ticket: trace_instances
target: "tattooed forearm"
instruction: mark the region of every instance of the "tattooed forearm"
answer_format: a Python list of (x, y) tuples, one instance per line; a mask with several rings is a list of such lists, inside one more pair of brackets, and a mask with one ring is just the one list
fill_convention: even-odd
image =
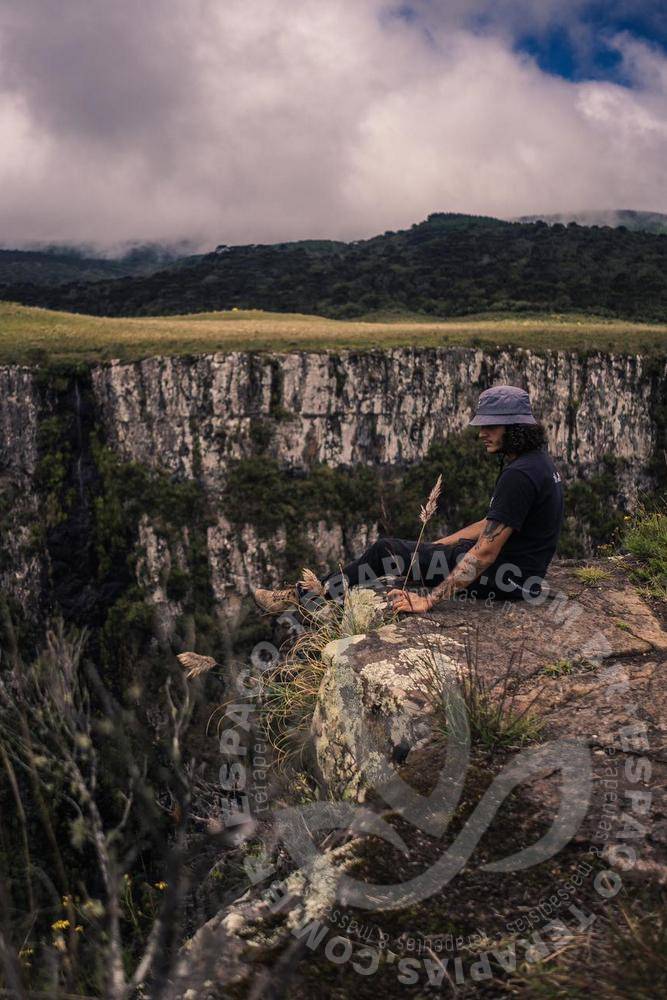
[(449, 598), (456, 590), (463, 589), (475, 580), (483, 571), (485, 565), (475, 552), (476, 546), (467, 553), (463, 557), (456, 567), (444, 581), (433, 589), (430, 596), (432, 605), (445, 598)]
[(476, 544), (466, 553), (444, 581), (433, 589), (429, 597), (429, 604), (432, 608), (438, 601), (449, 598), (458, 590), (463, 590), (477, 579), (487, 568), (493, 564), (505, 542), (511, 533), (512, 529), (502, 523), (490, 520), (486, 524)]

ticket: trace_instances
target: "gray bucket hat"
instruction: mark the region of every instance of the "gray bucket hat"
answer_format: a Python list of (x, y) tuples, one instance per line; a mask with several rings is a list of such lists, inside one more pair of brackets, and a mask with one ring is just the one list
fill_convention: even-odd
[(470, 422), (470, 426), (521, 424), (535, 425), (537, 421), (533, 415), (528, 394), (524, 389), (507, 385), (497, 385), (482, 392), (479, 398), (474, 418)]

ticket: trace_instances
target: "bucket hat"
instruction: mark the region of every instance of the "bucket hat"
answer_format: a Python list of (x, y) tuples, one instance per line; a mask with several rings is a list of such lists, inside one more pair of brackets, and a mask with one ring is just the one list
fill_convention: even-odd
[(481, 392), (477, 405), (475, 416), (470, 422), (470, 426), (521, 424), (535, 425), (537, 422), (532, 412), (529, 396), (527, 392), (521, 388), (507, 385), (498, 385)]

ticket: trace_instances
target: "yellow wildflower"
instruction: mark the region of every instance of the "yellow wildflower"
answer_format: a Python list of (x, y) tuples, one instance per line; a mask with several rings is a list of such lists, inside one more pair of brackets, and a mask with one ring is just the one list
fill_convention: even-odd
[(69, 920), (65, 919), (60, 919), (51, 924), (52, 930), (57, 931), (65, 930), (69, 928), (70, 924)]
[(168, 886), (168, 885), (165, 881), (162, 881), (155, 883), (155, 888), (159, 890), (165, 890)]

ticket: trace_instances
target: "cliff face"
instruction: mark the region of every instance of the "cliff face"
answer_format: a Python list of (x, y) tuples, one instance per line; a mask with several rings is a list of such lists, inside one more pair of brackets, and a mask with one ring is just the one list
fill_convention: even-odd
[[(0, 368), (0, 471), (4, 520), (0, 582), (3, 593), (32, 613), (51, 607), (54, 571), (49, 542), (57, 534), (93, 531), (97, 553), (105, 492), (116, 490), (122, 468), (131, 462), (161, 475), (167, 489), (192, 480), (207, 511), (201, 542), (195, 553), (188, 532), (187, 503), (178, 524), (167, 525), (148, 499), (130, 539), (130, 567), (148, 603), (159, 606), (166, 639), (182, 611), (188, 568), (205, 560), (212, 611), (223, 607), (235, 616), (251, 583), (279, 581), (286, 538), (280, 527), (269, 535), (254, 524), (232, 524), (223, 495), (234, 463), (262, 456), (303, 479), (315, 465), (385, 467), (418, 464), (434, 441), (453, 439), (465, 429), (480, 390), (497, 381), (523, 385), (533, 397), (547, 429), (551, 451), (569, 480), (594, 474), (606, 453), (621, 461), (615, 472), (616, 500), (632, 505), (638, 485), (651, 484), (650, 462), (661, 448), (666, 361), (633, 356), (499, 350), (493, 354), (471, 349), (402, 349), (382, 351), (270, 354), (239, 353), (161, 358), (50, 372), (10, 366)], [(303, 537), (316, 547), (324, 564), (365, 545), (375, 528), (352, 512), (344, 525), (334, 509), (326, 519), (303, 524)], [(95, 467), (102, 445), (119, 465), (100, 477)], [(105, 591), (108, 605), (126, 582), (114, 578)], [(68, 575), (66, 558), (54, 572)]]
[(253, 423), (262, 419), (272, 423), (271, 453), (287, 466), (304, 469), (319, 461), (332, 465), (414, 463), (425, 453), (435, 436), (459, 433), (466, 427), (480, 389), (499, 382), (522, 384), (531, 394), (547, 427), (552, 453), (571, 470), (594, 466), (608, 450), (631, 463), (628, 481), (645, 467), (656, 446), (655, 400), (657, 375), (666, 373), (644, 358), (550, 352), (544, 356), (524, 351), (500, 351), (494, 356), (470, 349), (403, 349), (358, 353), (298, 353), (280, 356), (235, 353), (197, 358), (156, 358), (132, 364), (112, 363), (94, 370), (93, 381), (102, 421), (110, 442), (127, 458), (162, 467), (182, 476), (199, 475), (209, 491), (222, 487), (230, 460), (253, 453)]
[(0, 594), (6, 592), (22, 605), (34, 607), (39, 598), (43, 563), (33, 546), (31, 529), (39, 517), (39, 504), (35, 482), (39, 401), (33, 373), (21, 367), (0, 367), (0, 514), (2, 518), (2, 530), (0, 538)]

